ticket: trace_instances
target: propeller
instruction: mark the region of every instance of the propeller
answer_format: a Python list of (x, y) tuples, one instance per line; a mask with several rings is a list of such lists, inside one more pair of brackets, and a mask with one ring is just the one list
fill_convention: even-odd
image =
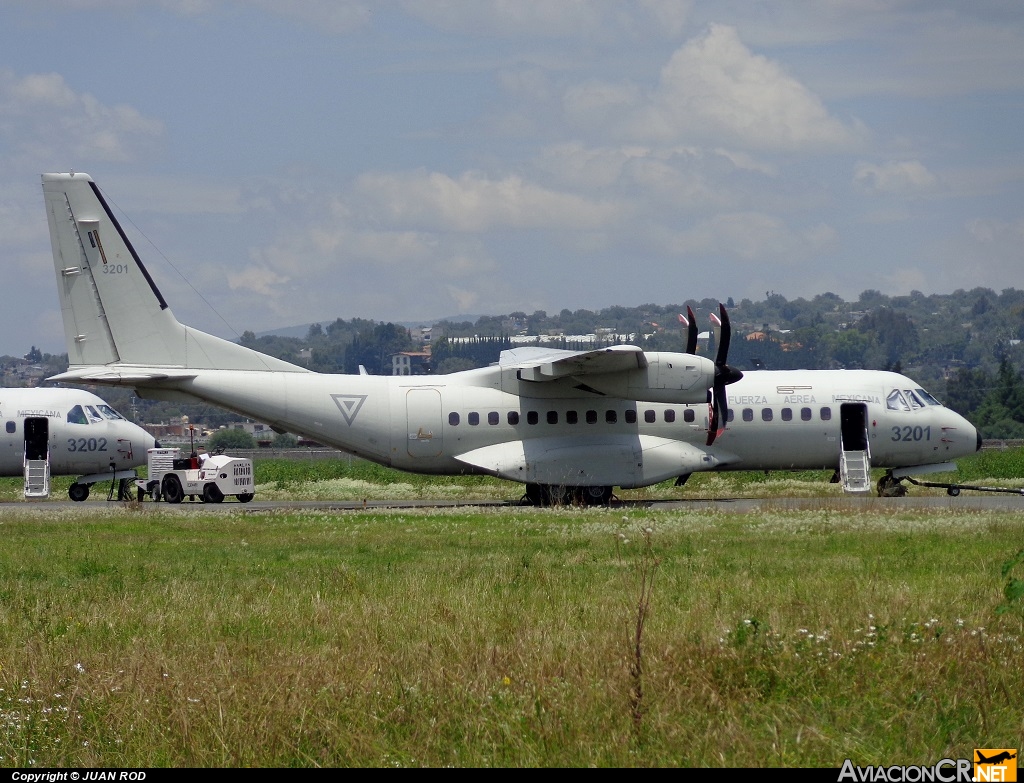
[(727, 359), (731, 335), (731, 326), (726, 308), (720, 302), (718, 315), (711, 313), (711, 319), (715, 326), (720, 327), (715, 366), (715, 375), (709, 401), (712, 409), (706, 445), (711, 446), (724, 429), (728, 414), (726, 386), (740, 380), (743, 376), (742, 372), (728, 365)]
[(687, 336), (685, 352), (689, 354), (696, 354), (698, 337), (698, 329), (695, 316), (690, 306), (687, 304), (687, 315), (678, 314), (678, 318), (681, 323), (687, 330)]

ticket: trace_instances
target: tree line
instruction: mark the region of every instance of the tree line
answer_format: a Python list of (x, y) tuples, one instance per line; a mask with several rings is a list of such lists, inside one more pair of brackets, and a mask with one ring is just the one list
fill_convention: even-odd
[[(889, 296), (871, 288), (849, 303), (833, 293), (791, 300), (769, 289), (761, 301), (725, 299), (733, 327), (729, 362), (741, 369), (891, 369), (907, 374), (977, 424), (985, 437), (1024, 437), (1024, 343), (1024, 290), (975, 288), (946, 294)], [(682, 350), (684, 335), (678, 316), (689, 305), (697, 314), (700, 330), (709, 329), (708, 313), (717, 311), (718, 300), (704, 299), (664, 305), (614, 306), (598, 310), (514, 312), (461, 321), (447, 320), (423, 326), (432, 326), (432, 372), (445, 373), (496, 362), (500, 352), (512, 346), (512, 334), (562, 336), (564, 344), (548, 343), (554, 347), (581, 348), (569, 342), (572, 336), (598, 333), (610, 341), (624, 341), (623, 334), (646, 350)], [(240, 344), (322, 373), (357, 373), (362, 365), (370, 374), (391, 374), (391, 355), (423, 348), (409, 326), (357, 318), (313, 323), (303, 338), (242, 333)], [(131, 393), (105, 388), (102, 395), (152, 422), (183, 414), (216, 425), (234, 417), (211, 406), (189, 406), (130, 399)], [(23, 385), (9, 368), (30, 359), (45, 362), (47, 375), (66, 369), (67, 356), (42, 355), (34, 346), (24, 358), (0, 357), (5, 385)], [(713, 339), (701, 345), (702, 351), (714, 351)]]

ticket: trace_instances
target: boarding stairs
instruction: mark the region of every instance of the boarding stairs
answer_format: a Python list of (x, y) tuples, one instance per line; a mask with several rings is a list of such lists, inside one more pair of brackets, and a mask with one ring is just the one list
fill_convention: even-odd
[(48, 457), (44, 459), (24, 459), (24, 498), (47, 498), (50, 493), (50, 468)]
[(841, 454), (840, 469), (840, 480), (844, 492), (853, 494), (870, 493), (872, 489), (871, 484), (869, 451), (864, 450), (843, 450)]

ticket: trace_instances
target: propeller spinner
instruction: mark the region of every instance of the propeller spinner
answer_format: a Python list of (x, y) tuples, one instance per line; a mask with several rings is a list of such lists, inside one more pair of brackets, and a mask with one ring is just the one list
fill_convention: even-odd
[[(742, 372), (728, 365), (727, 359), (731, 335), (731, 326), (726, 308), (720, 302), (719, 315), (711, 314), (712, 322), (720, 328), (715, 365), (715, 375), (709, 402), (712, 408), (712, 413), (709, 425), (706, 445), (711, 446), (724, 429), (728, 413), (726, 386), (740, 380), (743, 376)], [(692, 323), (692, 312), (690, 312)]]

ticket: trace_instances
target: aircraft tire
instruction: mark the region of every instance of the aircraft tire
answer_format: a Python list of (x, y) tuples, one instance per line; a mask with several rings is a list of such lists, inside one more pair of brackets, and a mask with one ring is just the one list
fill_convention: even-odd
[(209, 483), (204, 486), (202, 496), (203, 502), (210, 503), (221, 503), (224, 499), (224, 495), (218, 487), (213, 483)]
[(556, 506), (567, 505), (571, 503), (573, 496), (573, 488), (560, 485), (544, 485), (545, 505)]
[(241, 503), (247, 503), (251, 501), (254, 497), (254, 493), (241, 493), (236, 496), (237, 500)]
[(580, 495), (582, 502), (586, 505), (608, 505), (612, 499), (613, 489), (611, 486), (588, 486), (580, 488)]
[(69, 488), (68, 493), (71, 500), (76, 502), (80, 502), (84, 501), (88, 498), (90, 490), (90, 485), (86, 484), (73, 483)]
[(163, 479), (162, 494), (167, 503), (178, 504), (182, 502), (184, 498), (184, 493), (179, 479), (173, 475), (168, 475)]
[(542, 486), (538, 484), (526, 484), (525, 497), (532, 505), (537, 506), (545, 505), (545, 493)]

